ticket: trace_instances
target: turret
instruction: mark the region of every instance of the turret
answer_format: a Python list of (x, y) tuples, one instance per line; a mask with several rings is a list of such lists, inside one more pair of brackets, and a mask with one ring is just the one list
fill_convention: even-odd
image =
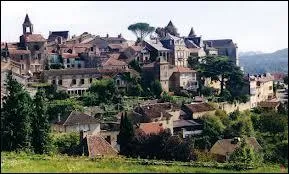
[(33, 25), (30, 20), (28, 14), (26, 14), (24, 22), (22, 25), (23, 27), (23, 35), (30, 34), (34, 33), (33, 32)]

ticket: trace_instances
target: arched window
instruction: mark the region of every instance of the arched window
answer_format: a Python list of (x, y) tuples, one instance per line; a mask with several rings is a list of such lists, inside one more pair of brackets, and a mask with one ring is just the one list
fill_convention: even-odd
[(69, 49), (67, 52), (71, 54), (72, 53), (72, 49)]
[(72, 84), (75, 85), (76, 83), (76, 79), (72, 79)]

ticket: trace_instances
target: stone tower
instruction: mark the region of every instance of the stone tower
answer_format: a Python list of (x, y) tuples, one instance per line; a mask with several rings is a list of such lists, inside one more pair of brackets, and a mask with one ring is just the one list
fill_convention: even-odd
[(23, 35), (32, 34), (33, 32), (33, 25), (30, 20), (28, 14), (26, 14), (24, 22), (22, 25), (23, 27)]

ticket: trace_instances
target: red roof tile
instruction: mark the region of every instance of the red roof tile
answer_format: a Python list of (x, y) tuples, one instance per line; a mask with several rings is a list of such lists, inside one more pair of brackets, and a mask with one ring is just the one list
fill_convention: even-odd
[(95, 157), (100, 155), (115, 156), (119, 153), (104, 139), (101, 136), (97, 135), (89, 135), (84, 139), (86, 139), (88, 148), (89, 157)]
[(185, 104), (185, 108), (186, 106), (191, 112), (195, 113), (200, 112), (211, 111), (215, 110), (213, 107), (206, 103), (197, 103), (195, 104)]
[(161, 123), (140, 123), (140, 125), (139, 129), (145, 133), (146, 134), (158, 134), (164, 130), (164, 129)]
[(78, 58), (79, 57), (78, 54), (62, 53), (62, 58), (66, 59), (73, 58)]
[(25, 35), (25, 38), (26, 42), (44, 42), (47, 40), (40, 34), (28, 34), (30, 35)]
[(29, 54), (32, 52), (29, 50), (22, 50), (12, 49), (8, 49), (10, 55), (11, 53), (12, 55), (15, 54)]

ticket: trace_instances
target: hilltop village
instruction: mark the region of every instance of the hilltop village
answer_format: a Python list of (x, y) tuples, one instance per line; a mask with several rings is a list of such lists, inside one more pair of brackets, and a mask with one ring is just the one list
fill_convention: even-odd
[[(61, 133), (78, 132), (81, 136), (80, 141), (85, 148), (85, 154), (89, 156), (106, 155), (117, 155), (121, 150), (121, 141), (117, 140), (122, 128), (120, 124), (129, 116), (135, 131), (143, 135), (158, 134), (167, 131), (174, 136), (179, 136), (183, 141), (190, 137), (202, 137), (207, 131), (209, 125), (202, 119), (210, 115), (217, 118), (216, 113), (230, 114), (258, 108), (276, 110), (282, 103), (277, 99), (273, 88), (274, 84), (274, 77), (268, 73), (255, 75), (244, 74), (239, 66), (238, 46), (232, 39), (210, 40), (204, 40), (192, 27), (187, 36), (180, 36), (171, 20), (166, 26), (155, 29), (157, 36), (152, 35), (135, 41), (126, 40), (121, 34), (114, 36), (100, 36), (85, 32), (78, 36), (70, 36), (70, 31), (50, 31), (47, 39), (40, 34), (34, 32), (34, 26), (30, 17), (26, 15), (22, 26), (24, 30), (17, 43), (1, 43), (1, 109), (6, 92), (5, 82), (8, 73), (12, 71), (12, 75), (33, 98), (39, 88), (44, 88), (50, 97), (47, 102), (49, 121), (52, 132)], [(237, 92), (246, 99), (229, 100), (218, 95), (231, 90), (229, 82), (232, 77), (219, 75), (217, 80), (202, 72), (198, 67), (193, 65), (204, 61), (208, 57), (213, 59), (218, 57), (225, 58), (239, 73), (244, 84)], [(216, 155), (218, 161), (227, 161), (241, 141), (239, 133), (233, 134), (228, 133), (227, 136), (217, 136), (209, 139), (210, 145), (199, 148)], [(246, 141), (257, 151), (262, 148), (254, 136), (247, 136)], [(229, 124), (223, 124), (234, 130)], [(199, 58), (195, 63), (194, 58)]]

